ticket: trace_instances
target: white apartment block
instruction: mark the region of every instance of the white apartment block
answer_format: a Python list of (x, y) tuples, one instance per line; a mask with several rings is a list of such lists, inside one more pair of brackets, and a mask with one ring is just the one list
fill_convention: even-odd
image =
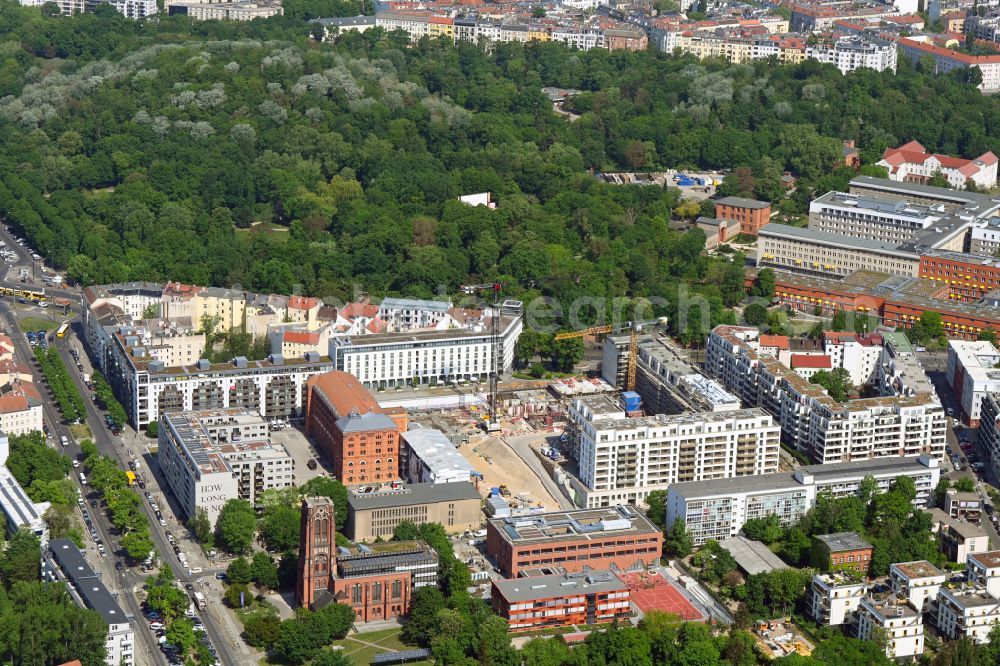
[(951, 590), (944, 588), (939, 591), (937, 607), (937, 626), (940, 632), (949, 639), (956, 640), (965, 636), (979, 644), (986, 643), (990, 632), (995, 624), (1000, 621), (1000, 600), (982, 588), (968, 587)]
[(894, 592), (905, 597), (913, 608), (923, 610), (928, 603), (936, 599), (940, 588), (945, 583), (946, 575), (927, 560), (911, 562), (890, 564), (889, 576), (890, 584)]
[(829, 463), (892, 456), (917, 456), (926, 453), (939, 459), (944, 455), (946, 423), (944, 412), (934, 392), (851, 400), (842, 404), (832, 399), (822, 387), (810, 383), (771, 356), (760, 352), (759, 330), (747, 327), (719, 326), (709, 336), (706, 351), (706, 372), (720, 381), (725, 388), (738, 396), (746, 407), (762, 407), (779, 422), (785, 442), (818, 463)]
[(1000, 470), (1000, 395), (991, 392), (985, 394), (980, 404), (979, 441), (985, 446), (990, 458), (990, 463), (994, 470)]
[(826, 626), (838, 626), (847, 623), (852, 615), (857, 609), (868, 590), (868, 582), (836, 573), (813, 575), (809, 592), (811, 601), (810, 610), (812, 617), (820, 624)]
[(983, 189), (990, 189), (996, 185), (998, 156), (989, 151), (973, 159), (928, 153), (918, 141), (912, 141), (897, 148), (890, 147), (885, 150), (882, 159), (875, 165), (887, 168), (889, 180), (920, 183), (926, 182), (939, 173), (945, 177), (950, 187), (963, 190), (969, 182)]
[(379, 306), (377, 316), (388, 324), (390, 331), (400, 331), (435, 327), (446, 322), (450, 319), (449, 311), (453, 304), (449, 301), (440, 301), (394, 298), (385, 298)]
[(970, 427), (978, 427), (980, 422), (982, 402), (986, 394), (1000, 391), (1000, 369), (996, 368), (1000, 360), (1000, 351), (989, 341), (973, 341), (949, 340), (947, 375), (948, 382), (962, 407), (962, 415)]
[(924, 651), (924, 633), (922, 613), (911, 606), (905, 599), (892, 595), (879, 598), (866, 597), (860, 604), (857, 612), (858, 626), (857, 635), (860, 640), (872, 640), (874, 628), (881, 628), (886, 638), (886, 656), (897, 659), (911, 657), (919, 657)]
[(250, 21), (260, 18), (266, 18), (283, 15), (283, 9), (280, 2), (255, 2), (243, 1), (221, 2), (203, 2), (183, 0), (179, 2), (171, 2), (166, 5), (165, 9), (169, 15), (182, 14), (196, 20), (217, 20)]
[(987, 551), (989, 552), (969, 554), (967, 561), (967, 573), (969, 582), (985, 589), (987, 593), (1000, 599), (1000, 551)]
[(715, 413), (710, 412), (629, 418), (619, 406), (603, 395), (576, 399), (568, 413), (579, 437), (578, 450), (579, 478), (575, 488), (580, 506), (591, 508), (628, 504), (644, 505), (647, 494), (679, 482), (730, 479), (734, 477), (757, 476), (777, 471), (780, 448), (778, 427), (767, 413), (759, 408)]
[(984, 220), (975, 220), (969, 232), (970, 254), (984, 255), (989, 256), (995, 256), (1000, 247), (1000, 221), (996, 218), (991, 218)]
[[(61, 14), (65, 15), (80, 14), (84, 13), (89, 3), (85, 0), (54, 0), (59, 8)], [(40, 7), (44, 5), (46, 0), (19, 0), (20, 4), (27, 7)]]
[(870, 476), (876, 480), (880, 491), (886, 491), (899, 476), (908, 476), (914, 480), (918, 493), (913, 505), (926, 507), (941, 474), (938, 459), (923, 455), (917, 458), (891, 458), (803, 467), (792, 473), (784, 472), (752, 477), (742, 477), (725, 480), (708, 480), (673, 484), (667, 489), (666, 524), (670, 525), (683, 518), (696, 546), (710, 539), (720, 540), (737, 535), (747, 520), (776, 515), (784, 526), (794, 525), (814, 504), (818, 493), (825, 490), (838, 497), (859, 494), (863, 478)]
[(969, 555), (988, 552), (990, 548), (989, 536), (983, 528), (967, 521), (953, 519), (938, 508), (931, 512), (940, 537), (940, 550), (947, 556), (949, 561), (959, 563), (966, 563)]
[(978, 68), (982, 75), (982, 81), (978, 87), (984, 93), (1000, 91), (1000, 55), (995, 54), (974, 56), (950, 49), (940, 47), (923, 40), (928, 38), (921, 36), (912, 36), (898, 39), (897, 44), (901, 55), (915, 62), (928, 57), (933, 63), (935, 74), (946, 74), (957, 69)]
[(109, 4), (126, 17), (132, 19), (139, 19), (154, 15), (159, 11), (156, 0), (108, 0)]
[(865, 39), (856, 36), (840, 38), (832, 44), (819, 44), (806, 47), (806, 55), (823, 63), (832, 64), (844, 74), (863, 68), (879, 71), (887, 70), (895, 72), (897, 67), (897, 50), (894, 43), (879, 39)]
[(856, 334), (852, 332), (825, 332), (823, 342), (825, 354), (830, 357), (833, 368), (845, 368), (850, 375), (851, 383), (856, 386), (860, 386), (871, 383), (874, 379), (883, 353), (883, 348), (881, 336), (865, 336)]
[(766, 267), (810, 275), (831, 276), (847, 276), (859, 270), (874, 270), (890, 274), (917, 277), (919, 273), (920, 256), (918, 252), (900, 248), (898, 243), (880, 241), (862, 237), (851, 237), (810, 228), (794, 227), (789, 225), (770, 223), (759, 229), (756, 260), (757, 266)]
[[(366, 387), (372, 389), (419, 384), (485, 382), (494, 367), (493, 347), (489, 320), (485, 325), (471, 329), (423, 330), (406, 333), (389, 333), (331, 338), (330, 356), (335, 369), (348, 372), (356, 376)], [(500, 310), (500, 373), (506, 372), (512, 367), (516, 342), (523, 328), (520, 302), (508, 301)]]
[(160, 422), (158, 460), (161, 471), (187, 518), (194, 516), (197, 508), (204, 508), (213, 526), (226, 500), (243, 499), (255, 504), (259, 494), (267, 490), (293, 487), (293, 461), (285, 447), (270, 442), (268, 422), (255, 412), (238, 409), (225, 409), (163, 414)]
[(934, 387), (920, 363), (912, 345), (904, 333), (897, 331), (880, 333), (883, 341), (882, 349), (878, 364), (875, 369), (874, 384), (879, 395), (888, 396), (892, 395), (913, 397), (919, 394), (936, 394)]

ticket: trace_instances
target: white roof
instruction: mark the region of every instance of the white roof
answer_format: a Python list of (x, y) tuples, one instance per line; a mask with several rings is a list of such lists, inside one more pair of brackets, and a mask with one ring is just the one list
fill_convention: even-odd
[(418, 427), (405, 432), (401, 435), (415, 456), (419, 458), (430, 471), (433, 478), (440, 481), (455, 480), (468, 480), (470, 476), (479, 474), (441, 431), (435, 429)]
[(995, 367), (1000, 360), (1000, 352), (990, 341), (973, 341), (951, 340), (949, 344), (951, 353), (955, 355), (958, 362), (964, 369), (966, 375), (971, 377), (974, 382), (995, 382), (1000, 384), (1000, 371)]

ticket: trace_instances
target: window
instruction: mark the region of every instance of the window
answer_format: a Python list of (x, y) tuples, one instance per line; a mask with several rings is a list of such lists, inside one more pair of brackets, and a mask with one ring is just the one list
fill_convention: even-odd
[(391, 590), (393, 600), (401, 598), (402, 592), (402, 583), (398, 580), (393, 580)]
[(354, 584), (352, 588), (352, 603), (357, 604), (361, 603), (361, 584)]
[(372, 587), (372, 602), (380, 602), (382, 598), (382, 582), (375, 582)]

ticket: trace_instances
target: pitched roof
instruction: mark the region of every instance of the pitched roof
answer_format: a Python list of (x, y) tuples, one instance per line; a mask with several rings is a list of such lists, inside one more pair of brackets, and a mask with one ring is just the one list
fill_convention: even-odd
[(283, 336), (283, 342), (291, 344), (315, 344), (319, 342), (319, 332), (297, 331), (286, 331)]
[(781, 349), (788, 350), (790, 347), (790, 342), (788, 336), (782, 335), (760, 335), (759, 340), (760, 347), (774, 347)]
[(830, 357), (826, 355), (818, 355), (796, 354), (791, 356), (791, 367), (794, 369), (800, 368), (815, 369), (832, 369), (832, 362)]

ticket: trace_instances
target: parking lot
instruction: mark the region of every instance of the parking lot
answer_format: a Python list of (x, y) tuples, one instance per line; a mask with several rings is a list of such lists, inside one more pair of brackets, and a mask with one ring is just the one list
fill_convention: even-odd
[[(332, 476), (332, 468), (330, 468), (325, 456), (319, 455), (314, 446), (297, 426), (287, 426), (271, 430), (272, 444), (284, 446), (293, 460), (295, 485), (299, 486), (318, 476)], [(315, 469), (310, 469), (310, 460), (315, 461)]]

